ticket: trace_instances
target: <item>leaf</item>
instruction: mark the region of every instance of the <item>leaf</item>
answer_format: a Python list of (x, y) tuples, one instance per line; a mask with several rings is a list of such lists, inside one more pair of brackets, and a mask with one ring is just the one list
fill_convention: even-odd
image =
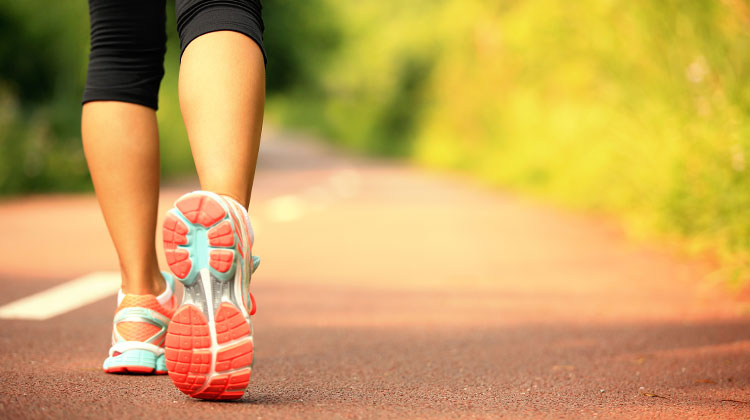
[(694, 384), (715, 384), (717, 383), (713, 380), (709, 379), (700, 379), (695, 381), (694, 380)]

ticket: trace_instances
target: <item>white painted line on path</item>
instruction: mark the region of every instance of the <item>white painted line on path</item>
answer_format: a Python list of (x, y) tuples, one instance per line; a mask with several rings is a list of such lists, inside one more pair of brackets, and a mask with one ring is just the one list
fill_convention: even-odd
[(116, 294), (120, 287), (121, 277), (119, 272), (95, 272), (27, 297), (15, 301), (0, 307), (0, 319), (45, 320), (70, 311), (97, 301), (105, 297)]

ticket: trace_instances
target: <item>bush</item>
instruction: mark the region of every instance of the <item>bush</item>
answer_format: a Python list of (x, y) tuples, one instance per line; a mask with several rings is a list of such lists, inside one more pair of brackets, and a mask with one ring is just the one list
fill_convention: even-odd
[(0, 3), (0, 64), (0, 165), (0, 194), (57, 189), (79, 189), (88, 186), (88, 178), (80, 148), (78, 128), (80, 95), (82, 84), (81, 66), (85, 59), (85, 48), (79, 40), (86, 35), (87, 28), (71, 25), (63, 28), (64, 23), (85, 21), (85, 4), (70, 6), (36, 0)]
[(750, 143), (750, 6), (741, 0), (649, 2), (522, 0), (499, 2), (445, 0), (414, 2), (334, 2), (341, 18), (343, 40), (312, 90), (296, 96), (285, 96), (271, 101), (271, 114), (284, 123), (305, 124), (333, 137), (340, 143), (361, 151), (407, 156), (424, 165), (470, 172), (495, 185), (516, 189), (577, 207), (618, 214), (636, 231), (688, 238), (693, 249), (718, 251), (727, 267), (745, 270), (750, 249), (750, 176), (747, 161)]

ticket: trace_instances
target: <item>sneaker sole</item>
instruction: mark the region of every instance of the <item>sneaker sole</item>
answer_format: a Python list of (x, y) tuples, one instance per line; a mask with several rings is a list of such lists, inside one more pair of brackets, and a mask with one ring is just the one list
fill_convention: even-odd
[(214, 400), (231, 400), (241, 398), (249, 383), (253, 360), (252, 325), (248, 322), (241, 297), (237, 295), (240, 279), (235, 276), (242, 261), (236, 242), (241, 236), (235, 232), (235, 222), (216, 194), (201, 191), (187, 194), (179, 199), (168, 213), (163, 226), (164, 249), (167, 261), (174, 275), (185, 287), (183, 301), (170, 322), (166, 335), (165, 349), (166, 365), (169, 376), (178, 389), (194, 398)]

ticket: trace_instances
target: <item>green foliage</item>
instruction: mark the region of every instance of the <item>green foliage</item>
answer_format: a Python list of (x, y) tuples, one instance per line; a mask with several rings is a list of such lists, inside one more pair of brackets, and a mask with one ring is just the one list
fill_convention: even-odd
[(335, 12), (336, 19), (325, 19), (337, 42), (325, 45), (310, 44), (305, 38), (297, 38), (297, 47), (322, 51), (325, 59), (305, 64), (316, 68), (316, 83), (304, 89), (284, 91), (282, 95), (272, 95), (268, 113), (283, 124), (300, 125), (315, 129), (345, 146), (384, 155), (404, 155), (408, 153), (408, 144), (403, 140), (412, 136), (423, 104), (423, 85), (427, 80), (426, 75), (440, 45), (432, 39), (435, 22), (430, 19), (440, 2), (429, 1), (395, 2), (338, 2), (330, 0), (317, 0), (321, 10)]
[(88, 184), (84, 161), (80, 149), (78, 126), (80, 115), (80, 91), (82, 87), (81, 67), (85, 59), (85, 47), (79, 40), (86, 35), (87, 28), (72, 26), (62, 29), (60, 22), (86, 21), (85, 4), (73, 5), (35, 0), (19, 2), (1, 0), (0, 6), (0, 99), (0, 194), (57, 189), (78, 189)]
[(337, 25), (341, 18), (336, 15), (336, 9), (329, 7), (321, 0), (309, 0), (301, 2), (297, 0), (264, 0), (263, 5), (263, 17), (265, 26), (264, 37), (264, 46), (267, 52), (267, 89), (270, 94), (282, 94), (294, 90), (306, 90), (313, 89), (325, 62), (339, 44), (339, 33)]
[[(264, 7), (269, 119), (285, 126), (301, 126), (319, 132), (342, 146), (368, 153), (406, 157), (424, 165), (472, 173), (490, 183), (544, 197), (572, 206), (618, 214), (637, 232), (686, 238), (693, 249), (718, 251), (729, 271), (746, 277), (750, 250), (750, 84), (750, 4), (745, 0), (670, 0), (660, 1), (583, 0), (572, 2), (549, 0), (434, 0), (349, 2), (340, 0), (265, 0)], [(88, 39), (86, 2), (0, 1), (0, 194), (90, 187), (79, 139), (80, 96), (84, 82)], [(174, 2), (169, 2), (169, 42), (158, 112), (165, 175), (193, 170), (176, 94), (179, 50), (174, 26)]]
[(327, 2), (341, 17), (342, 40), (312, 90), (271, 100), (269, 113), (281, 122), (307, 125), (335, 138), (337, 142), (364, 151), (408, 156), (424, 165), (471, 172), (493, 184), (549, 198), (569, 205), (621, 215), (636, 233), (663, 234), (686, 238), (693, 249), (718, 251), (727, 267), (747, 269), (750, 250), (750, 169), (747, 162), (750, 149), (750, 6), (745, 0), (705, 1), (669, 0), (663, 2), (602, 0), (563, 2), (552, 0), (507, 0), (499, 2), (472, 0), (349, 2)]
[[(0, 195), (58, 190), (77, 190), (91, 188), (80, 140), (80, 101), (85, 79), (89, 37), (87, 2), (52, 2), (41, 0), (0, 0), (0, 152)], [(333, 51), (338, 43), (335, 10), (320, 1), (265, 0), (264, 18), (266, 22), (265, 42), (268, 53), (268, 94), (276, 95), (313, 89), (323, 67), (317, 64), (326, 60), (326, 51)], [(193, 172), (193, 164), (180, 112), (177, 91), (179, 60), (179, 42), (175, 27), (174, 0), (169, 0), (167, 7), (168, 46), (165, 61), (165, 76), (161, 86), (158, 114), (162, 156), (162, 171), (165, 176)]]
[[(26, 0), (22, 2), (0, 0), (0, 101), (0, 195), (34, 192), (91, 189), (91, 183), (81, 145), (80, 134), (81, 96), (85, 80), (89, 37), (87, 2), (49, 2), (41, 0)], [(177, 75), (179, 56), (179, 44), (174, 21), (174, 1), (168, 3), (168, 50), (165, 59), (166, 74), (161, 88), (159, 117), (162, 155), (162, 171), (166, 176), (192, 171), (193, 165), (177, 98)]]

